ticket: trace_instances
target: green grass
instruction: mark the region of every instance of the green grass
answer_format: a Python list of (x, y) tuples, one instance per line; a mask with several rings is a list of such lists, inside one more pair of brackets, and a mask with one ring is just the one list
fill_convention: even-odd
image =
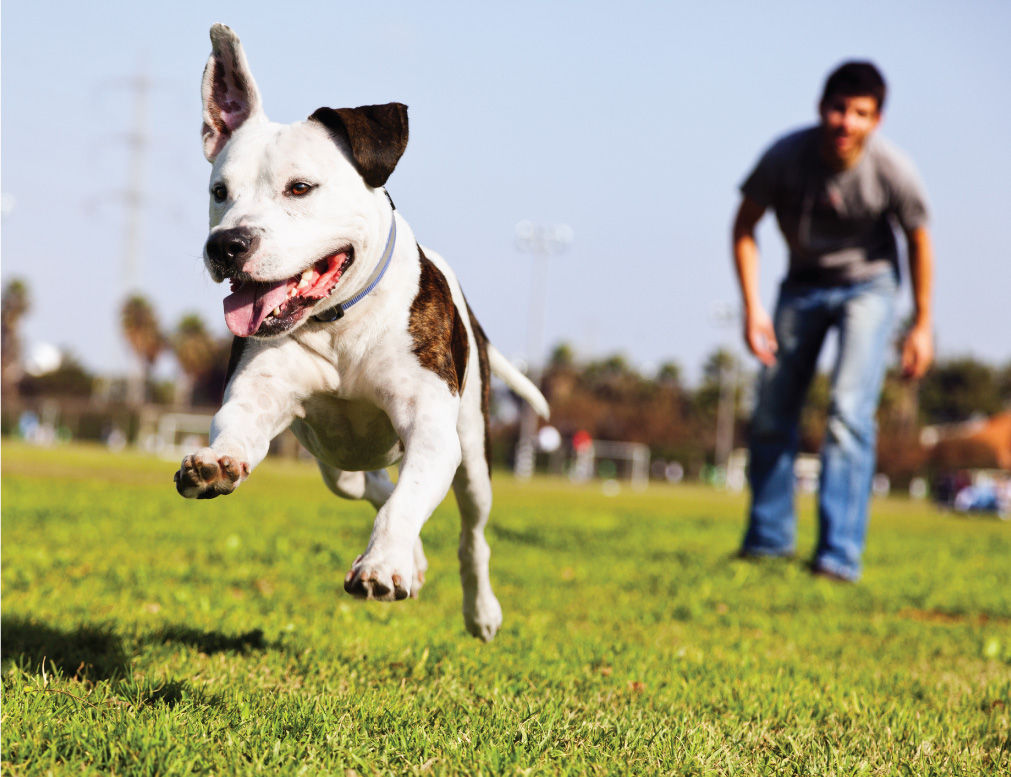
[[(1011, 771), (1011, 523), (960, 519), (905, 500), (875, 501), (864, 582), (850, 587), (810, 578), (799, 562), (729, 562), (741, 534), (745, 497), (692, 486), (658, 487), (606, 497), (596, 488), (547, 479), (519, 487), (505, 472), (495, 476), (496, 505), (490, 530), (493, 581), (505, 614), (504, 628), (490, 645), (473, 640), (463, 629), (455, 553), (458, 522), (452, 502), (444, 503), (423, 531), (431, 569), (420, 599), (393, 604), (359, 603), (342, 592), (342, 576), (369, 536), (371, 509), (330, 496), (309, 463), (267, 461), (234, 496), (208, 501), (184, 501), (173, 491), (173, 463), (81, 447), (37, 450), (6, 442), (3, 449), (2, 534), (3, 767), (10, 775), (459, 774), (967, 775)], [(813, 543), (812, 506), (802, 502), (801, 548)]]

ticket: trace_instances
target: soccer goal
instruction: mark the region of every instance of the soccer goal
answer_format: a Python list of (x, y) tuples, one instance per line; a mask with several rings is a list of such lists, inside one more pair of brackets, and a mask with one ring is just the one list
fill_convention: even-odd
[(642, 443), (594, 440), (590, 444), (577, 448), (570, 473), (573, 480), (584, 481), (595, 476), (607, 480), (627, 479), (634, 487), (647, 487), (649, 479), (650, 451), (648, 446)]

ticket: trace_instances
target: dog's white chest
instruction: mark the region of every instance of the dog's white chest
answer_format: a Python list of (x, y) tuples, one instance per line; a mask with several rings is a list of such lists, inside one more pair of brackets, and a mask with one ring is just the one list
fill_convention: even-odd
[(403, 449), (400, 439), (383, 411), (368, 402), (344, 399), (320, 394), (305, 400), (303, 408), (306, 415), (293, 421), (291, 428), (296, 437), (309, 452), (318, 459), (338, 469), (354, 471), (380, 469), (395, 463), (402, 457)]

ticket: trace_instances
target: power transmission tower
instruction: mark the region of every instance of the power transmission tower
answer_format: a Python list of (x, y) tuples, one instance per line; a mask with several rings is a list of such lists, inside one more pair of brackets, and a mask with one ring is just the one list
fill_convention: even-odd
[[(143, 213), (146, 202), (144, 182), (149, 141), (147, 122), (149, 94), (153, 84), (141, 63), (136, 75), (120, 83), (132, 94), (133, 112), (132, 128), (125, 137), (125, 144), (128, 152), (126, 185), (122, 195), (124, 210), (124, 222), (122, 266), (122, 305), (133, 295), (139, 293), (142, 274), (143, 252)], [(134, 353), (127, 379), (126, 392), (127, 405), (138, 407), (144, 404), (146, 391), (145, 380), (146, 372), (140, 361), (143, 357)]]
[(133, 126), (126, 138), (128, 153), (127, 182), (124, 194), (125, 223), (123, 249), (123, 280), (125, 297), (139, 290), (142, 265), (143, 210), (145, 205), (144, 187), (146, 167), (146, 158), (149, 145), (147, 118), (149, 95), (152, 82), (141, 67), (136, 77), (127, 80), (126, 87), (133, 93)]

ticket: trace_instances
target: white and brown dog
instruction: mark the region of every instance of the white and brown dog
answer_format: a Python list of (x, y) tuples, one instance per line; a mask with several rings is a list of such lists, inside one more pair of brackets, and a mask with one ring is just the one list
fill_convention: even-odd
[[(489, 380), (493, 372), (545, 417), (548, 407), (540, 391), (491, 346), (468, 306), (457, 280), (441, 257), (420, 247), (383, 187), (405, 149), (408, 136), (407, 107), (399, 103), (344, 109), (319, 108), (308, 120), (286, 126), (268, 121), (238, 38), (228, 27), (211, 27), (212, 52), (203, 75), (203, 146), (213, 168), (210, 180), (210, 232), (205, 247), (205, 263), (214, 281), (231, 280), (231, 294), (224, 299), (225, 322), (235, 336), (224, 400), (212, 423), (210, 446), (186, 457), (175, 477), (178, 491), (187, 498), (208, 498), (231, 493), (266, 456), (271, 439), (289, 427), (316, 459), (326, 485), (340, 497), (369, 500), (378, 510), (367, 549), (354, 562), (344, 581), (345, 590), (361, 598), (392, 600), (417, 595), (427, 565), (419, 538), (422, 526), (452, 485), (462, 518), (459, 552), (464, 617), (469, 632), (487, 641), (494, 636), (503, 618), (488, 577), (489, 549), (483, 533), (492, 501), (488, 452)], [(384, 469), (399, 461), (401, 470), (395, 486)]]

